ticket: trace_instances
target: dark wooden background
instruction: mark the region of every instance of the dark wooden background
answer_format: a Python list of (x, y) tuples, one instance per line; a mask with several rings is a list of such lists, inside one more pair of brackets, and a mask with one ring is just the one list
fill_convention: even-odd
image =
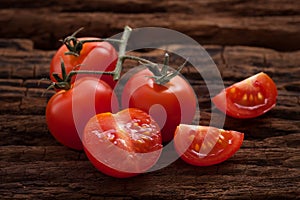
[[(300, 3), (294, 0), (247, 1), (234, 0), (212, 0), (190, 1), (171, 0), (167, 1), (133, 0), (98, 1), (92, 0), (79, 1), (75, 0), (62, 1), (54, 0), (40, 1), (24, 0), (0, 0), (0, 151), (0, 199), (89, 199), (93, 200), (104, 199), (299, 199), (300, 193), (300, 133), (300, 91)], [(39, 79), (48, 77), (49, 63), (56, 49), (61, 44), (57, 41), (80, 27), (85, 27), (80, 36), (109, 37), (122, 31), (125, 24), (135, 28), (147, 26), (164, 27), (179, 31), (193, 38), (206, 48), (219, 68), (226, 86), (262, 71), (271, 76), (278, 86), (278, 99), (277, 106), (265, 115), (249, 120), (239, 120), (227, 117), (224, 128), (245, 132), (245, 140), (241, 148), (232, 158), (221, 164), (209, 167), (195, 167), (178, 160), (162, 170), (144, 174), (130, 179), (115, 179), (101, 174), (89, 162), (84, 153), (70, 150), (56, 142), (47, 129), (44, 116), (46, 103), (54, 92), (49, 92), (42, 96), (49, 83)], [(197, 78), (197, 73), (187, 68), (182, 72), (192, 84), (197, 93), (201, 110), (201, 123), (208, 123), (211, 115), (210, 100), (204, 82)], [(152, 51), (136, 54), (157, 61), (161, 60), (161, 52)], [(186, 48), (181, 44), (175, 48)]]

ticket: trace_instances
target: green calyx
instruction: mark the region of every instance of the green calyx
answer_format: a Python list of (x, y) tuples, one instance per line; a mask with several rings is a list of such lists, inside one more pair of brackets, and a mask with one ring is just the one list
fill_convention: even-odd
[(83, 30), (83, 27), (81, 27), (70, 36), (67, 37), (63, 40), (59, 40), (64, 43), (69, 51), (64, 53), (66, 54), (64, 55), (72, 55), (77, 57), (78, 56), (79, 56), (81, 51), (83, 47), (83, 41), (79, 41), (75, 36), (82, 30)]
[(76, 66), (67, 74), (65, 66), (63, 59), (61, 57), (61, 75), (58, 73), (53, 73), (52, 75), (55, 80), (47, 89), (48, 90), (52, 88), (63, 90), (67, 90), (71, 89), (71, 85), (72, 77), (77, 74), (88, 74), (95, 75), (99, 74), (106, 75), (112, 75), (114, 80), (118, 80), (120, 77), (123, 63), (125, 59), (126, 48), (127, 42), (131, 33), (132, 29), (130, 27), (126, 26), (123, 34), (121, 40), (108, 39), (92, 40), (83, 40), (79, 41), (75, 36), (82, 28), (78, 30), (68, 37), (63, 41), (66, 45), (69, 51), (64, 54), (78, 56), (82, 47), (85, 42), (102, 42), (100, 41), (116, 42), (120, 43), (119, 50), (118, 60), (116, 66), (116, 68), (112, 71), (103, 71), (81, 70), (77, 68), (81, 65)]
[(187, 60), (176, 70), (171, 70), (173, 71), (168, 70), (169, 68), (169, 56), (166, 52), (163, 65), (160, 70), (160, 68), (158, 64), (152, 63), (146, 62), (148, 63), (139, 62), (143, 65), (149, 69), (153, 74), (153, 76), (149, 76), (149, 78), (152, 78), (155, 82), (156, 84), (163, 85), (167, 84), (171, 79), (180, 74), (180, 72), (187, 62)]
[(112, 42), (121, 43), (122, 41), (120, 40), (107, 38), (105, 39), (98, 39), (82, 40), (78, 40), (76, 37), (76, 36), (79, 32), (83, 30), (83, 27), (82, 27), (77, 30), (70, 36), (69, 36), (62, 40), (61, 38), (60, 42), (61, 42), (66, 45), (66, 46), (69, 51), (65, 52), (65, 55), (72, 55), (77, 57), (80, 56), (80, 53), (83, 48), (84, 43), (97, 42), (101, 42), (105, 41)]
[(62, 58), (61, 59), (61, 78), (58, 73), (53, 73), (52, 75), (56, 81), (57, 82), (53, 82), (47, 89), (48, 90), (52, 88), (58, 89), (69, 90), (71, 87), (71, 83), (72, 73), (67, 74), (65, 67), (65, 65)]
[(106, 41), (111, 42), (115, 42), (119, 43), (119, 50), (117, 63), (115, 69), (112, 71), (101, 71), (77, 70), (78, 66), (68, 73), (66, 71), (65, 65), (61, 57), (61, 75), (58, 73), (53, 73), (52, 75), (55, 80), (48, 88), (49, 89), (53, 88), (61, 90), (67, 90), (71, 89), (71, 81), (73, 76), (77, 74), (98, 74), (109, 75), (113, 76), (114, 81), (120, 78), (123, 63), (126, 59), (138, 61), (141, 64), (148, 68), (153, 74), (153, 76), (148, 76), (155, 81), (156, 84), (161, 85), (167, 84), (171, 79), (180, 74), (180, 72), (187, 62), (187, 60), (176, 70), (170, 70), (169, 63), (169, 55), (167, 52), (164, 57), (164, 61), (162, 65), (157, 63), (152, 62), (146, 59), (130, 55), (126, 55), (126, 46), (132, 30), (129, 26), (125, 26), (123, 34), (121, 39), (103, 39), (79, 40), (75, 37), (77, 33), (81, 31), (84, 28), (81, 28), (76, 31), (70, 36), (61, 41), (65, 44), (69, 51), (65, 52), (66, 56), (67, 55), (79, 56), (84, 44), (90, 42), (101, 42)]

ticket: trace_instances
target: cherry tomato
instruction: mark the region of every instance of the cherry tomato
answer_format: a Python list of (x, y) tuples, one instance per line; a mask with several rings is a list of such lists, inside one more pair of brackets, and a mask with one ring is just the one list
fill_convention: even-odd
[(208, 166), (220, 163), (226, 160), (232, 156), (239, 149), (243, 142), (244, 134), (239, 132), (233, 131), (229, 131), (212, 127), (204, 126), (188, 125), (182, 124), (177, 127), (175, 134), (174, 141), (174, 145), (177, 152), (181, 157), (184, 161), (190, 164), (198, 166)]
[(84, 130), (83, 143), (85, 151), (89, 159), (94, 166), (103, 173), (113, 177), (124, 178), (137, 175), (146, 171), (156, 163), (162, 151), (161, 136), (160, 130), (156, 122), (146, 113), (138, 109), (130, 108), (121, 111), (115, 114), (109, 113), (102, 113), (95, 116), (89, 120)]
[(168, 142), (173, 139), (176, 128), (180, 123), (190, 123), (192, 122), (196, 111), (197, 99), (193, 89), (188, 83), (188, 82), (178, 75), (173, 78), (167, 83), (163, 85), (156, 84), (153, 78), (148, 77), (154, 75), (147, 69), (143, 69), (132, 76), (126, 83), (123, 89), (122, 100), (122, 108), (133, 107), (138, 108), (146, 112), (151, 115), (161, 128), (163, 142)]
[(104, 82), (94, 77), (86, 77), (78, 80), (74, 83), (71, 89), (67, 90), (62, 90), (52, 96), (47, 105), (46, 110), (46, 119), (48, 127), (52, 135), (62, 144), (70, 148), (78, 150), (82, 150), (83, 148), (80, 136), (82, 135), (84, 127), (88, 120), (93, 116), (98, 113), (111, 111), (116, 108), (117, 104), (116, 96), (114, 94), (110, 86)]
[(239, 118), (253, 118), (261, 115), (268, 111), (275, 106), (276, 102), (277, 95), (277, 91), (276, 86), (272, 79), (265, 73), (261, 72), (246, 79), (240, 82), (236, 83), (220, 92), (219, 94), (212, 98), (213, 103), (222, 111), (228, 115), (232, 117)]
[[(71, 55), (65, 55), (65, 52), (69, 51), (64, 43), (57, 51), (51, 61), (50, 68), (50, 77), (53, 82), (56, 82), (55, 78), (51, 75), (54, 73), (58, 73), (61, 78), (61, 58), (63, 59), (66, 70), (66, 74), (73, 70), (82, 70), (105, 71), (113, 71), (115, 68), (118, 56), (118, 54), (115, 49), (110, 43), (106, 42), (87, 42), (83, 44), (83, 48), (80, 52), (79, 56)], [(113, 79), (113, 77), (109, 75), (101, 75), (101, 80), (103, 80), (109, 84), (113, 88), (116, 83)], [(100, 38), (86, 37), (78, 38), (79, 41), (88, 40), (98, 39)], [(81, 74), (76, 76), (77, 78), (81, 77), (90, 76), (94, 76), (90, 74)], [(74, 83), (75, 77), (72, 80)], [(100, 75), (94, 75), (99, 77)]]

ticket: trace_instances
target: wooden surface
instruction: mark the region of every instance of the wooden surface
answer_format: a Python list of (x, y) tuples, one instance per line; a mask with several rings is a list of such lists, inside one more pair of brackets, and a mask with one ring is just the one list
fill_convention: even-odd
[(187, 0), (183, 1), (179, 0), (165, 0), (161, 1), (145, 0), (100, 0), (102, 1), (90, 0), (81, 1), (73, 0), (64, 1), (58, 0), (37, 1), (29, 0), (0, 0), (0, 22), (1, 26), (0, 33), (2, 37), (9, 38), (13, 37), (20, 38), (29, 38), (33, 40), (37, 48), (48, 49), (52, 49), (59, 46), (58, 38), (62, 38), (69, 34), (80, 27), (85, 27), (85, 30), (81, 33), (101, 37), (109, 37), (122, 31), (125, 24), (134, 28), (148, 26), (164, 27), (179, 31), (190, 36), (202, 44), (238, 45), (259, 46), (268, 47), (273, 49), (289, 51), (299, 49), (300, 43), (300, 5), (298, 1), (294, 0), (280, 0), (256, 1), (226, 0)]
[[(38, 83), (41, 78), (48, 76), (49, 63), (54, 51), (43, 51), (32, 49), (32, 42), (24, 40), (0, 40), (1, 45), (0, 54), (1, 71), (0, 88), (0, 122), (0, 195), (1, 199), (64, 199), (77, 199), (136, 198), (141, 199), (148, 198), (175, 199), (190, 198), (253, 199), (278, 198), (295, 199), (300, 195), (299, 168), (300, 161), (299, 136), (299, 87), (299, 64), (300, 52), (280, 53), (269, 49), (253, 48), (240, 46), (236, 47), (206, 46), (221, 70), (226, 85), (260, 71), (264, 71), (272, 77), (278, 86), (279, 93), (277, 106), (272, 110), (264, 115), (255, 119), (247, 120), (241, 120), (226, 118), (225, 128), (245, 132), (245, 140), (242, 147), (235, 156), (220, 165), (209, 167), (196, 167), (190, 166), (180, 160), (161, 170), (149, 173), (130, 179), (120, 180), (105, 176), (96, 170), (89, 162), (83, 153), (74, 151), (66, 148), (57, 143), (48, 131), (45, 122), (44, 112), (47, 100), (54, 92), (47, 92), (45, 97), (41, 97), (47, 86), (47, 82)], [(191, 79), (194, 83), (195, 91), (199, 93), (202, 122), (206, 123), (210, 118), (210, 111), (208, 94), (204, 87), (204, 82)], [(142, 54), (153, 60), (157, 59), (156, 53), (151, 52)], [(192, 77), (194, 72), (190, 71), (187, 77)]]
[[(1, 17), (0, 25), (8, 25), (0, 30), (0, 96), (0, 199), (140, 199), (299, 199), (300, 193), (300, 82), (300, 11), (298, 1), (274, 0), (258, 4), (253, 1), (221, 0), (205, 1), (197, 1), (194, 6), (176, 1), (164, 1), (154, 4), (150, 1), (131, 0), (129, 5), (124, 0), (108, 1), (100, 5), (94, 1), (58, 1), (2, 0), (0, 8)], [(125, 24), (135, 27), (146, 26), (159, 26), (168, 27), (190, 35), (202, 44), (212, 57), (219, 69), (226, 86), (264, 70), (275, 82), (278, 88), (278, 99), (277, 106), (265, 115), (249, 120), (239, 120), (227, 117), (224, 128), (245, 132), (245, 140), (241, 148), (232, 158), (221, 164), (209, 167), (195, 167), (178, 160), (164, 169), (128, 179), (116, 179), (103, 175), (90, 164), (83, 152), (73, 151), (57, 143), (48, 131), (44, 116), (46, 103), (54, 91), (43, 94), (49, 83), (40, 79), (48, 77), (49, 63), (59, 43), (55, 42), (81, 26), (86, 26), (85, 31), (81, 35), (93, 34), (99, 36), (110, 36), (121, 31)], [(210, 121), (212, 109), (218, 116), (223, 114), (210, 107), (210, 99), (206, 86), (194, 69), (187, 67), (182, 72), (193, 85), (198, 96), (201, 113), (201, 123), (206, 124)], [(157, 62), (161, 60), (161, 52), (157, 51), (134, 53)], [(173, 59), (170, 64), (178, 64), (183, 62)], [(176, 44), (173, 48), (187, 48)]]

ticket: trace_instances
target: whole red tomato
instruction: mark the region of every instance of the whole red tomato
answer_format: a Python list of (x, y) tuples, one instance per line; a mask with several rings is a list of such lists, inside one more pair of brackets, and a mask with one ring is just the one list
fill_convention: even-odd
[(153, 73), (147, 69), (144, 69), (131, 76), (124, 86), (122, 96), (122, 108), (127, 108), (129, 107), (138, 108), (150, 114), (159, 125), (161, 128), (162, 138), (163, 142), (168, 142), (173, 139), (176, 128), (180, 123), (184, 123), (188, 124), (192, 122), (196, 111), (197, 99), (193, 89), (183, 77), (177, 75), (164, 84), (157, 84), (153, 78), (152, 79)]
[(108, 112), (99, 114), (90, 119), (84, 129), (83, 142), (84, 149), (91, 163), (100, 171), (110, 176), (121, 178), (131, 177), (137, 175), (146, 171), (156, 163), (162, 151), (162, 143), (160, 129), (156, 122), (146, 113), (136, 108), (129, 108), (121, 111), (115, 114)]
[[(61, 78), (61, 58), (64, 62), (67, 75), (72, 70), (82, 70), (105, 71), (113, 71), (115, 68), (118, 56), (118, 54), (115, 49), (110, 43), (106, 42), (87, 42), (82, 45), (82, 48), (78, 56), (74, 55), (64, 54), (69, 51), (66, 45), (64, 44), (59, 48), (52, 59), (50, 66), (50, 77), (53, 82), (57, 81), (52, 74), (55, 73), (59, 74)], [(112, 88), (115, 86), (116, 82), (114, 81), (112, 76), (108, 75), (101, 75), (101, 79), (108, 83)], [(91, 40), (100, 40), (99, 38), (87, 37), (83, 37), (81, 38), (76, 38), (80, 41)], [(81, 74), (77, 75), (77, 79), (81, 77), (90, 76), (94, 76), (89, 74)], [(74, 83), (75, 75), (72, 80)], [(99, 77), (100, 75), (94, 75)]]
[(70, 90), (61, 90), (52, 96), (47, 105), (46, 110), (46, 122), (51, 133), (59, 142), (68, 147), (74, 149), (79, 150), (83, 149), (82, 143), (80, 139), (85, 125), (89, 119), (97, 113), (110, 112), (117, 106), (117, 100), (110, 86), (103, 81), (93, 77), (85, 77), (75, 81)]

